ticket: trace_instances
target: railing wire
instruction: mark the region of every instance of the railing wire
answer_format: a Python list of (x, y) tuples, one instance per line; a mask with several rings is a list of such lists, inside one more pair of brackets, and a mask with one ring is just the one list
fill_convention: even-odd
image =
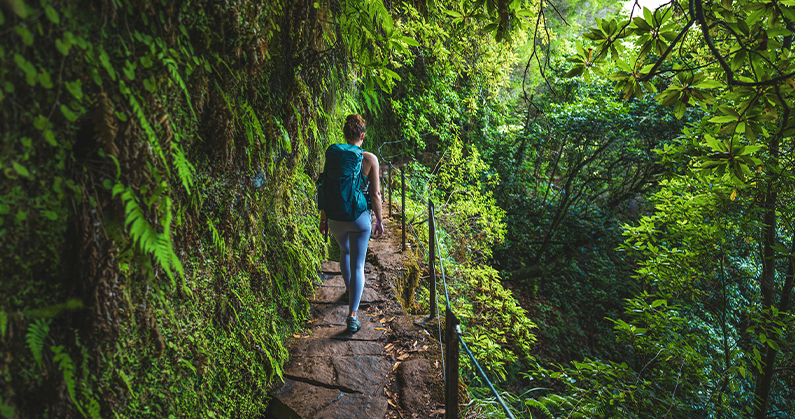
[[(515, 419), (515, 417), (506, 403), (494, 386), (464, 340), (460, 331), (457, 331), (458, 340), (465, 350), (474, 365), (476, 370), (482, 379), (494, 395), (509, 419)], [(450, 303), (450, 300), (444, 267), (444, 258), (440, 253), (441, 249), (439, 245), (438, 233), (434, 231), (434, 241), (439, 260), (440, 271), (444, 288), (446, 308), (456, 315)], [(446, 386), (453, 385), (457, 387), (458, 383), (447, 383), (447, 378), (445, 362), (444, 350), (442, 346), (442, 362), (445, 384)], [(435, 209), (431, 203), (428, 223), (432, 222), (436, 225)], [(414, 186), (411, 182), (408, 182), (409, 186), (420, 199), (422, 202), (422, 195)], [(389, 161), (389, 165), (392, 170), (396, 169), (405, 175), (405, 171), (394, 166)], [(441, 322), (437, 321), (437, 325), (439, 330), (439, 341), (442, 342), (441, 333)], [(405, 218), (405, 208), (401, 208), (403, 212)], [(432, 301), (431, 304), (436, 304), (436, 301)], [(417, 241), (422, 244), (422, 239)], [(436, 263), (433, 259), (430, 263)], [(434, 277), (430, 280), (436, 280)], [(437, 313), (437, 320), (439, 316)]]

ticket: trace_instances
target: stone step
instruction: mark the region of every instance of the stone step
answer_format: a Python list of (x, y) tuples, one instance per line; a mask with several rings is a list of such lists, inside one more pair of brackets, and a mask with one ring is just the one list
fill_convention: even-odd
[(386, 413), (388, 403), (386, 397), (379, 395), (371, 397), (367, 394), (353, 393), (344, 392), (336, 388), (328, 388), (286, 378), (284, 384), (274, 395), (273, 401), (269, 405), (269, 414), (277, 419), (383, 419)]
[[(327, 286), (323, 286), (315, 289), (315, 297), (308, 300), (312, 303), (335, 304), (344, 304), (346, 307), (348, 303), (348, 298), (342, 298), (346, 288), (344, 286)], [(363, 290), (361, 298), (361, 302), (366, 303), (371, 303), (375, 301), (379, 301), (383, 299), (372, 288), (366, 287)]]

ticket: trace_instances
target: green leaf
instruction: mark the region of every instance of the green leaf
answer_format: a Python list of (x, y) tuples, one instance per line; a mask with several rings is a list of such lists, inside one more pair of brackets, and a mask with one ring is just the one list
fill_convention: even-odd
[(12, 165), (13, 169), (17, 172), (16, 173), (23, 177), (30, 178), (30, 174), (27, 168), (20, 164), (16, 162), (13, 162)]
[(49, 89), (53, 87), (53, 83), (52, 83), (50, 75), (48, 71), (42, 68), (42, 72), (38, 74), (37, 78), (39, 82), (44, 88)]
[(100, 55), (99, 54), (100, 61), (102, 65), (106, 70), (113, 81), (117, 80), (116, 79), (116, 73), (111, 64), (110, 59), (103, 47), (99, 47)]
[(570, 71), (566, 73), (564, 77), (569, 78), (581, 75), (585, 70), (585, 69), (584, 65), (575, 65)]
[(707, 89), (718, 88), (724, 86), (724, 84), (718, 81), (714, 80), (706, 80), (702, 82), (695, 85), (694, 87), (701, 89)]
[(654, 308), (658, 307), (662, 305), (667, 305), (667, 300), (661, 299), (659, 299), (652, 302), (651, 307)]
[(33, 44), (34, 40), (34, 35), (27, 27), (19, 26), (15, 26), (14, 30), (22, 39), (23, 44), (29, 46)]
[(15, 409), (13, 406), (7, 405), (3, 403), (0, 403), (0, 415), (1, 415), (5, 418), (9, 419), (15, 417)]
[(57, 25), (59, 24), (60, 20), (58, 12), (52, 7), (50, 6), (45, 6), (45, 13), (48, 19), (53, 23)]
[(50, 145), (54, 147), (58, 146), (57, 141), (56, 143), (54, 132), (50, 130), (45, 130), (44, 133), (44, 138)]
[(763, 148), (764, 147), (758, 146), (745, 146), (744, 149), (740, 155), (745, 155), (753, 153)]
[(82, 80), (78, 79), (70, 83), (69, 81), (64, 83), (67, 89), (78, 101), (82, 101), (83, 96), (82, 89)]
[(56, 39), (55, 43), (56, 47), (61, 54), (65, 56), (67, 56), (69, 52), (70, 46), (61, 41), (61, 39)]
[(58, 219), (58, 214), (52, 211), (48, 210), (44, 210), (42, 213), (45, 217), (52, 221), (54, 221)]
[(417, 47), (421, 44), (414, 39), (410, 37), (405, 36), (401, 36), (400, 39), (403, 42), (412, 47)]
[(724, 123), (736, 121), (738, 120), (738, 117), (734, 116), (728, 115), (726, 116), (716, 116), (710, 119), (709, 118), (709, 122), (718, 123)]
[(47, 121), (48, 121), (46, 117), (42, 115), (38, 115), (35, 119), (34, 117), (34, 123), (33, 121), (34, 127), (38, 130), (43, 130), (45, 129), (47, 125)]
[(127, 61), (125, 66), (123, 69), (124, 74), (126, 78), (130, 80), (134, 80), (135, 76), (134, 65)]
[[(35, 66), (29, 62), (22, 56), (19, 54), (14, 54), (14, 60), (20, 69), (24, 71), (26, 76), (26, 81), (30, 86), (35, 86), (38, 78), (37, 72)], [(10, 93), (7, 86), (6, 87), (6, 91)]]
[(70, 109), (66, 105), (62, 105), (61, 104), (60, 109), (62, 113), (69, 121), (74, 122), (78, 119), (78, 115), (77, 115)]

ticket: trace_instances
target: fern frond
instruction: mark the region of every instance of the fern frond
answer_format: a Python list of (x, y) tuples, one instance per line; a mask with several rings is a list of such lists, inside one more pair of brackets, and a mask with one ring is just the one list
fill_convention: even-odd
[(176, 285), (175, 271), (184, 278), (184, 269), (172, 246), (170, 234), (170, 225), (172, 217), (171, 210), (171, 199), (166, 195), (159, 195), (161, 206), (160, 220), (163, 220), (163, 233), (158, 233), (149, 223), (146, 219), (142, 209), (139, 205), (133, 190), (121, 184), (116, 184), (113, 189), (113, 196), (120, 195), (125, 207), (125, 219), (124, 226), (128, 228), (134, 242), (142, 253), (151, 255), (164, 270), (171, 281), (172, 285)]
[(28, 331), (26, 335), (26, 341), (31, 351), (38, 366), (41, 368), (43, 362), (42, 353), (44, 346), (44, 342), (49, 332), (50, 319), (37, 319), (36, 321), (28, 326)]
[(211, 220), (208, 220), (207, 223), (212, 233), (213, 243), (216, 248), (220, 254), (226, 254), (225, 242), (215, 227)]
[(175, 143), (172, 142), (171, 146), (174, 151), (174, 164), (177, 169), (177, 173), (182, 183), (189, 195), (191, 194), (190, 189), (194, 183), (195, 168), (186, 157), (181, 147)]
[(160, 144), (155, 132), (151, 125), (148, 121), (142, 107), (138, 101), (135, 94), (132, 92), (121, 82), (121, 86), (120, 88), (121, 92), (126, 94), (131, 107), (154, 150), (161, 159), (166, 167), (167, 169), (168, 167), (167, 161), (160, 146)]
[(192, 106), (190, 95), (188, 91), (185, 83), (181, 77), (178, 70), (177, 64), (172, 58), (166, 58), (162, 61), (166, 64), (172, 79), (178, 84), (186, 96), (186, 100), (194, 120), (198, 120)]
[(549, 409), (542, 403), (537, 400), (533, 399), (529, 399), (525, 401), (525, 405), (529, 407), (533, 407), (539, 410), (543, 416), (542, 417), (550, 419), (555, 419), (555, 417)]
[(90, 419), (101, 419), (101, 407), (98, 401), (92, 397), (88, 397), (88, 401), (86, 406), (88, 413), (87, 417)]
[(54, 361), (59, 364), (59, 369), (62, 371), (64, 380), (66, 384), (68, 393), (70, 396), (73, 402), (84, 417), (87, 417), (78, 400), (76, 393), (76, 382), (74, 376), (75, 366), (69, 355), (65, 352), (63, 352), (64, 346), (52, 346), (51, 349), (55, 354)]

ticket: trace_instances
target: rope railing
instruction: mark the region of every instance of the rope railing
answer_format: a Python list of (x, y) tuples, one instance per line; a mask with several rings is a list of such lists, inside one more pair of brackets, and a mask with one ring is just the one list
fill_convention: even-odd
[[(462, 346), (473, 364), (478, 374), (494, 395), (509, 419), (516, 419), (504, 400), (496, 389), (475, 357), (463, 338), (460, 323), (451, 305), (444, 267), (444, 258), (439, 256), (439, 264), (445, 299), (445, 340), (447, 350), (441, 349), (445, 386), (445, 418), (458, 418), (459, 347), (458, 342)], [(434, 205), (429, 192), (428, 201), (428, 223), (429, 235), (428, 239), (430, 304), (430, 314), (428, 320), (438, 319), (437, 310), (436, 281), (436, 268), (437, 250), (440, 249), (438, 235), (436, 229), (436, 217)], [(389, 163), (389, 203), (390, 219), (392, 212), (392, 170), (398, 170), (401, 175), (401, 201), (402, 251), (406, 250), (406, 215), (405, 206), (406, 172)], [(439, 341), (442, 342), (440, 322), (436, 322), (439, 327)], [(418, 196), (423, 196), (411, 184), (410, 186)]]

